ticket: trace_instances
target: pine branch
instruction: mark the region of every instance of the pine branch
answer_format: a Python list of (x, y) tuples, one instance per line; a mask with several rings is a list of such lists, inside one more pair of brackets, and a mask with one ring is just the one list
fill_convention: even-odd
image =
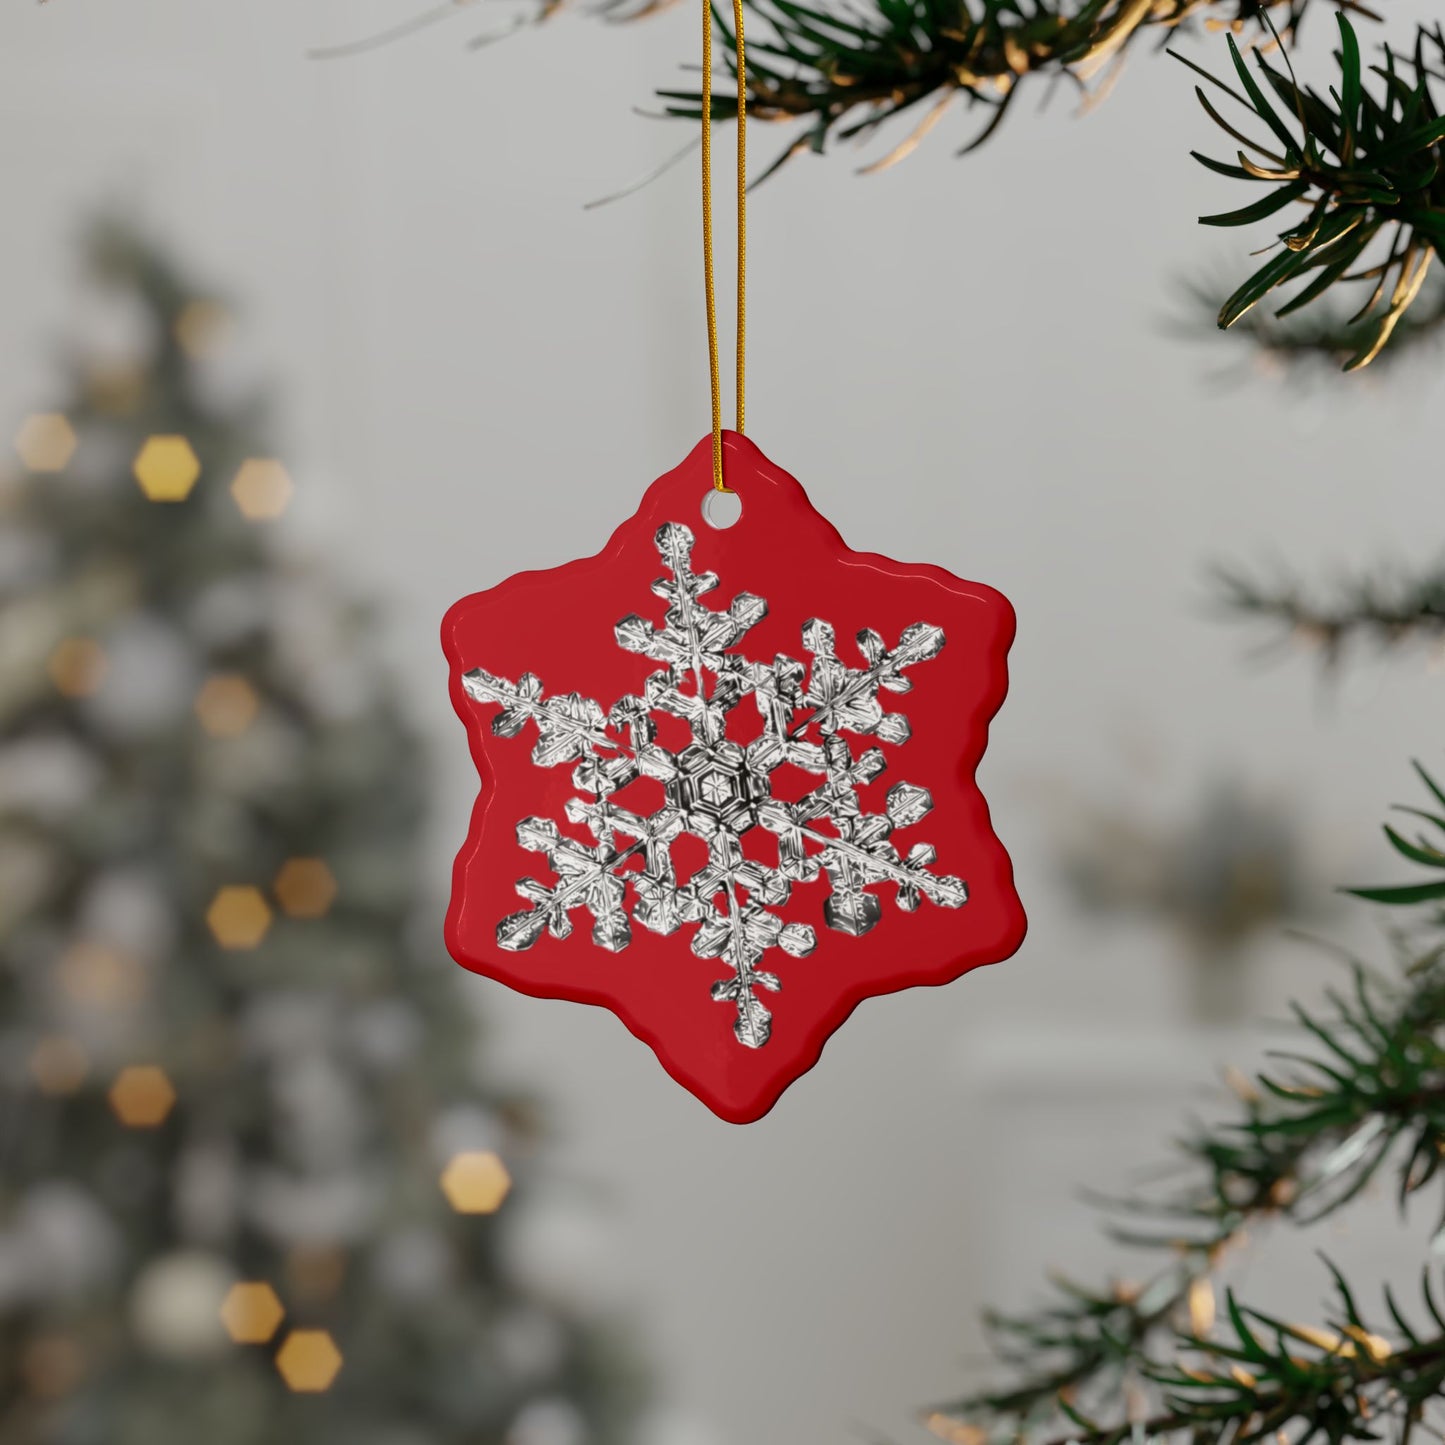
[[(1420, 830), (1410, 839), (1389, 825), (1384, 825), (1385, 836), (1396, 853), (1410, 862), (1436, 873), (1445, 873), (1445, 815), (1418, 807), (1399, 805), (1396, 810), (1430, 826), (1438, 837)], [(1445, 879), (1383, 887), (1354, 888), (1347, 891), (1367, 900), (1392, 906), (1445, 903)], [(1445, 791), (1417, 761), (1413, 767), (1430, 795), (1432, 806), (1445, 811)], [(1425, 1020), (1441, 1015), (1423, 1015)]]
[[(1279, 316), (1307, 307), (1341, 283), (1366, 283), (1365, 302), (1343, 327), (1335, 322), (1307, 337), (1310, 353), (1332, 353), (1348, 342), (1343, 369), (1365, 367), (1381, 353), (1419, 297), (1445, 233), (1445, 177), (1440, 173), (1445, 126), (1432, 86), (1445, 68), (1445, 31), (1421, 26), (1408, 55), (1381, 46), (1381, 62), (1366, 69), (1353, 25), (1340, 9), (1339, 83), (1323, 94), (1298, 82), (1286, 54), (1276, 63), (1264, 52), (1295, 37), (1309, 0), (1165, 0), (1094, 0), (1067, 10), (1053, 0), (1029, 8), (1009, 0), (972, 0), (960, 7), (937, 0), (875, 0), (876, 12), (804, 5), (795, 0), (748, 0), (766, 30), (749, 41), (749, 109), (759, 120), (801, 121), (801, 128), (763, 177), (806, 148), (823, 153), (833, 142), (864, 138), (906, 111), (918, 117), (911, 133), (867, 170), (881, 169), (911, 152), (956, 98), (988, 113), (960, 155), (992, 136), (1026, 82), (1042, 75), (1086, 85), (1150, 32), (1168, 34), (1194, 18), (1241, 33), (1255, 25), (1259, 40), (1248, 63), (1231, 33), (1226, 37), (1238, 88), (1177, 55), (1209, 84), (1195, 89), (1207, 113), (1236, 144), (1236, 160), (1196, 159), (1218, 174), (1271, 187), (1263, 198), (1236, 209), (1199, 218), (1203, 224), (1232, 227), (1256, 223), (1298, 204), (1306, 215), (1278, 234), (1281, 245), (1222, 305), (1217, 324), (1227, 330), (1278, 287), (1292, 288)], [(691, 89), (659, 92), (668, 115), (699, 119), (702, 97)], [(1217, 92), (1233, 99), (1266, 131), (1255, 140), (1220, 113)], [(736, 64), (736, 39), (726, 15), (715, 9), (717, 26)], [(714, 94), (714, 115), (733, 115), (736, 102), (725, 93)], [(1434, 327), (1420, 323), (1416, 338)]]
[(1257, 51), (1248, 65), (1231, 35), (1228, 44), (1240, 91), (1185, 61), (1205, 79), (1251, 113), (1269, 132), (1263, 144), (1230, 125), (1201, 86), (1195, 91), (1207, 113), (1239, 146), (1236, 165), (1193, 153), (1209, 169), (1232, 178), (1266, 183), (1271, 192), (1251, 205), (1200, 219), (1205, 225), (1250, 225), (1295, 204), (1307, 207), (1306, 218), (1278, 233), (1281, 249), (1255, 271), (1221, 307), (1217, 325), (1228, 329), (1278, 287), (1299, 286), (1278, 312), (1281, 317), (1309, 304), (1340, 283), (1368, 283), (1366, 300), (1353, 319), (1369, 323), (1364, 340), (1345, 362), (1346, 371), (1365, 366), (1380, 353), (1423, 287), (1432, 260), (1445, 239), (1445, 178), (1440, 173), (1445, 122), (1432, 89), (1445, 63), (1445, 31), (1419, 28), (1410, 56), (1382, 47), (1382, 64), (1371, 66), (1377, 95), (1364, 82), (1360, 45), (1348, 18), (1340, 12), (1339, 84), (1324, 95), (1298, 82), (1286, 58), (1282, 68)]
[(1094, 1422), (1075, 1408), (1065, 1412), (1072, 1427), (1048, 1445), (1116, 1445), (1125, 1440), (1187, 1434), (1196, 1445), (1213, 1441), (1250, 1442), (1276, 1435), (1300, 1445), (1319, 1434), (1331, 1442), (1379, 1438), (1384, 1424), (1394, 1422), (1399, 1439), (1445, 1382), (1445, 1324), (1437, 1310), (1429, 1274), (1423, 1275), (1421, 1291), (1426, 1313), (1436, 1328), (1422, 1337), (1388, 1299), (1395, 1338), (1388, 1338), (1361, 1314), (1343, 1278), (1334, 1271), (1338, 1306), (1323, 1326), (1299, 1325), (1241, 1304), (1232, 1293), (1225, 1293), (1227, 1327), (1220, 1338), (1182, 1328), (1172, 1333), (1170, 1363), (1141, 1366), (1141, 1378), (1156, 1388), (1163, 1401), (1157, 1412), (1112, 1423)]
[(1384, 575), (1351, 579), (1338, 586), (1335, 597), (1323, 600), (1292, 580), (1258, 581), (1234, 569), (1221, 568), (1216, 571), (1223, 604), (1230, 610), (1280, 623), (1288, 639), (1317, 648), (1329, 663), (1337, 661), (1346, 644), (1356, 638), (1387, 649), (1415, 642), (1436, 643), (1445, 633), (1445, 564), (1443, 560), (1415, 576), (1395, 577)]
[[(1268, 195), (1240, 208), (1200, 218), (1203, 224), (1231, 227), (1253, 224), (1298, 204), (1306, 216), (1279, 233), (1280, 246), (1219, 309), (1218, 326), (1231, 328), (1278, 287), (1294, 288), (1278, 315), (1296, 312), (1342, 283), (1366, 283), (1366, 300), (1344, 329), (1359, 327), (1342, 364), (1347, 371), (1366, 366), (1379, 355), (1421, 293), (1437, 249), (1445, 242), (1445, 177), (1440, 173), (1445, 122), (1432, 87), (1445, 67), (1445, 31), (1421, 27), (1407, 56), (1384, 46), (1367, 79), (1357, 34), (1340, 10), (1339, 82), (1324, 94), (1297, 81), (1287, 56), (1275, 63), (1256, 45), (1249, 64), (1231, 32), (1226, 38), (1238, 87), (1177, 56), (1211, 86), (1195, 85), (1202, 107), (1236, 145), (1236, 163), (1193, 153), (1206, 168), (1231, 178), (1270, 186)], [(1085, 84), (1150, 31), (1167, 33), (1196, 17), (1243, 32), (1252, 23), (1268, 42), (1294, 39), (1308, 0), (1238, 0), (1230, 7), (1204, 0), (1174, 0), (1164, 5), (1098, 0), (1067, 12), (1048, 0), (1031, 10), (1005, 0), (977, 0), (960, 11), (937, 0), (877, 0), (877, 14), (810, 7), (788, 0), (750, 0), (767, 29), (749, 41), (749, 112), (762, 120), (802, 121), (803, 126), (766, 175), (804, 148), (824, 152), (830, 143), (865, 137), (906, 111), (922, 116), (912, 132), (869, 170), (889, 164), (910, 152), (956, 97), (990, 112), (963, 152), (991, 137), (1025, 82), (1044, 74)], [(696, 91), (660, 91), (667, 114), (697, 119), (702, 100)], [(1255, 140), (1220, 113), (1217, 92), (1239, 104), (1266, 133)], [(1339, 347), (1339, 326), (1313, 338), (1315, 351)], [(729, 116), (736, 104), (725, 92), (714, 96), (714, 115)], [(720, 10), (716, 23), (735, 60), (736, 38)]]
[[(773, 168), (805, 149), (822, 152), (833, 142), (865, 138), (890, 119), (926, 105), (914, 133), (870, 169), (878, 169), (907, 154), (950, 102), (959, 99), (986, 112), (986, 120), (959, 154), (979, 146), (993, 134), (1025, 83), (1038, 78), (1067, 79), (1081, 89), (1146, 36), (1164, 37), (1191, 22), (1265, 34), (1264, 17), (1273, 15), (1279, 31), (1292, 37), (1309, 6), (1309, 0), (1039, 0), (872, 0), (867, 9), (838, 2), (821, 7), (792, 0), (748, 0), (750, 12), (763, 24), (748, 35), (749, 115), (761, 120), (801, 122), (801, 128)], [(695, 119), (701, 116), (701, 95), (695, 90), (661, 90), (667, 114)], [(718, 30), (735, 66), (736, 42), (729, 17), (715, 6)], [(736, 112), (733, 97), (714, 91), (713, 115), (728, 118)], [(1351, 9), (1370, 14), (1357, 0), (1346, 0)]]
[[(1343, 323), (1333, 315), (1311, 327), (1282, 330), (1255, 319), (1243, 328), (1265, 355), (1292, 359), (1343, 356), (1343, 370), (1356, 370), (1376, 360), (1419, 302), (1437, 252), (1445, 243), (1445, 120), (1431, 85), (1445, 78), (1445, 29), (1420, 26), (1408, 54), (1381, 45), (1379, 63), (1366, 66), (1348, 12), (1378, 20), (1362, 0), (1337, 0), (1339, 79), (1322, 93), (1297, 81), (1285, 48), (1297, 35), (1312, 0), (812, 0), (745, 0), (755, 20), (748, 44), (748, 112), (756, 120), (798, 124), (791, 139), (754, 185), (806, 149), (821, 153), (837, 142), (866, 139), (892, 120), (909, 115), (913, 126), (891, 150), (862, 169), (881, 170), (911, 153), (957, 100), (985, 116), (959, 154), (975, 149), (993, 136), (1021, 92), (1042, 78), (1069, 82), (1094, 98), (1107, 92), (1129, 52), (1149, 36), (1162, 41), (1194, 23), (1225, 31), (1238, 88), (1177, 54), (1209, 87), (1194, 87), (1204, 110), (1233, 142), (1234, 160), (1192, 153), (1206, 168), (1232, 179), (1267, 184), (1270, 193), (1247, 205), (1199, 218), (1203, 224), (1231, 227), (1255, 224), (1298, 204), (1306, 214), (1277, 235), (1282, 248), (1256, 269), (1219, 308), (1218, 327), (1234, 327), (1274, 290), (1289, 288), (1278, 317), (1290, 315), (1344, 284), (1366, 283), (1364, 304)], [(353, 55), (442, 21), (472, 0), (445, 0), (390, 30), (312, 54)], [(590, 11), (620, 21), (649, 15), (671, 0), (591, 0)], [(689, 88), (659, 90), (664, 115), (700, 120), (702, 93)], [(1439, 291), (1397, 345), (1419, 341), (1445, 323)], [(1265, 130), (1255, 139), (1220, 113), (1219, 95), (1228, 96)], [(724, 8), (709, 0), (732, 70), (737, 69), (737, 37)], [(737, 100), (721, 86), (713, 94), (713, 116), (735, 117)], [(534, 0), (533, 21), (548, 20), (566, 0)], [(525, 14), (508, 29), (473, 41), (486, 44), (527, 22)], [(1244, 36), (1253, 54), (1247, 62), (1234, 36)]]
[[(1351, 358), (1371, 344), (1375, 321), (1351, 318), (1345, 310), (1325, 303), (1282, 319), (1261, 306), (1250, 310), (1223, 334), (1215, 324), (1222, 298), (1231, 288), (1196, 281), (1187, 287), (1194, 313), (1172, 330), (1195, 339), (1226, 337), (1241, 353), (1247, 348), (1248, 360), (1239, 373), (1275, 375), (1313, 387), (1327, 375), (1337, 376)], [(1434, 267), (1420, 294), (1400, 319), (1390, 339), (1371, 366), (1373, 374), (1395, 368), (1400, 362), (1430, 359), (1445, 342), (1445, 277)]]
[(1192, 1432), (1196, 1440), (1254, 1441), (1276, 1433), (1302, 1444), (1318, 1435), (1331, 1442), (1379, 1438), (1389, 1424), (1396, 1439), (1403, 1439), (1445, 1381), (1445, 1322), (1437, 1307), (1428, 1270), (1422, 1277), (1421, 1292), (1425, 1312), (1435, 1328), (1422, 1337), (1385, 1292), (1394, 1338), (1386, 1337), (1362, 1315), (1340, 1273), (1333, 1270), (1338, 1304), (1323, 1328), (1294, 1324), (1226, 1298), (1229, 1333), (1222, 1341), (1184, 1336), (1179, 1342), (1181, 1358), (1173, 1367), (1153, 1372), (1151, 1378), (1165, 1392), (1168, 1412), (1157, 1433)]
[(1385, 1289), (1386, 1326), (1363, 1315), (1343, 1277), (1331, 1267), (1338, 1304), (1321, 1326), (1294, 1323), (1241, 1303), (1229, 1290), (1224, 1294), (1224, 1328), (1215, 1332), (1215, 1293), (1207, 1276), (1180, 1271), (1136, 1296), (1124, 1289), (1094, 1296), (1069, 1287), (1069, 1303), (1024, 1321), (994, 1321), (995, 1335), (1006, 1340), (999, 1354), (1052, 1356), (1062, 1362), (1011, 1391), (978, 1394), (937, 1408), (927, 1418), (935, 1433), (960, 1445), (1029, 1440), (1038, 1445), (1122, 1445), (1123, 1441), (1187, 1438), (1195, 1445), (1243, 1445), (1275, 1435), (1300, 1445), (1321, 1434), (1330, 1442), (1379, 1438), (1389, 1423), (1401, 1440), (1445, 1383), (1445, 1328), (1428, 1271), (1421, 1279), (1422, 1311), (1433, 1327), (1422, 1333)]
[[(1216, 1270), (1246, 1236), (1271, 1219), (1309, 1224), (1343, 1209), (1389, 1167), (1401, 1206), (1436, 1179), (1445, 1145), (1445, 1049), (1435, 1035), (1445, 1009), (1443, 950), (1432, 948), (1412, 959), (1400, 980), (1387, 981), (1354, 964), (1349, 992), (1329, 991), (1325, 1011), (1296, 1010), (1304, 1045), (1275, 1059), (1254, 1083), (1235, 1079), (1236, 1109), (1223, 1123), (1199, 1126), (1178, 1146), (1173, 1171), (1184, 1179), (1176, 1188), (1103, 1201), (1113, 1236), (1124, 1243), (1165, 1252), (1169, 1260), (1142, 1288), (1115, 1284), (1094, 1290), (1058, 1280), (1053, 1300), (1029, 1314), (988, 1316), (989, 1334), (1010, 1382), (940, 1407), (928, 1421), (944, 1439), (975, 1445), (994, 1440), (1053, 1445), (1120, 1445), (1124, 1441), (1188, 1436), (1193, 1445), (1241, 1445), (1286, 1429), (1298, 1444), (1320, 1433), (1332, 1442), (1373, 1437), (1382, 1421), (1405, 1428), (1445, 1380), (1445, 1330), (1426, 1279), (1423, 1298), (1439, 1332), (1422, 1336), (1386, 1294), (1393, 1325), (1389, 1339), (1361, 1315), (1343, 1279), (1335, 1275), (1339, 1306), (1323, 1328), (1293, 1325), (1225, 1296), (1226, 1329), (1215, 1336)], [(1422, 841), (1403, 850), (1445, 871), (1445, 854)]]

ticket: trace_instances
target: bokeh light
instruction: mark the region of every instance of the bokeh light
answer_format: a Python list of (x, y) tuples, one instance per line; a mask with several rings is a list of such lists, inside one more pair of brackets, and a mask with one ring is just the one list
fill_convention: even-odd
[(39, 473), (57, 473), (64, 470), (74, 453), (77, 443), (76, 435), (68, 419), (61, 413), (38, 413), (27, 417), (20, 427), (15, 440), (16, 450), (25, 466), (31, 471)]
[(59, 1097), (73, 1094), (80, 1089), (89, 1071), (89, 1059), (82, 1045), (74, 1039), (63, 1036), (47, 1036), (37, 1042), (31, 1054), (29, 1062), (31, 1075), (41, 1092), (52, 1097)]
[(99, 643), (92, 638), (72, 637), (61, 641), (51, 653), (47, 663), (47, 671), (54, 686), (64, 696), (74, 698), (90, 696), (98, 690), (104, 679), (107, 663), (105, 652)]
[(228, 885), (218, 890), (206, 914), (207, 925), (218, 943), (226, 949), (247, 949), (256, 947), (264, 938), (272, 923), (272, 911), (257, 887), (246, 885)]
[(176, 1092), (167, 1075), (161, 1068), (152, 1065), (128, 1066), (118, 1075), (109, 1092), (110, 1105), (122, 1123), (131, 1128), (154, 1128), (164, 1122), (176, 1102)]
[(241, 465), (231, 485), (231, 493), (238, 508), (247, 519), (253, 521), (271, 520), (280, 516), (289, 504), (293, 491), (293, 483), (284, 465), (275, 459), (251, 458)]
[(298, 858), (287, 860), (274, 881), (274, 891), (283, 911), (293, 918), (320, 918), (329, 911), (338, 891), (336, 881), (328, 865), (320, 858)]
[(440, 1184), (443, 1192), (454, 1210), (466, 1214), (492, 1214), (499, 1209), (511, 1188), (511, 1177), (503, 1161), (492, 1151), (464, 1151), (453, 1157), (442, 1174)]
[(259, 697), (248, 679), (238, 674), (216, 674), (209, 678), (200, 689), (195, 700), (195, 711), (203, 729), (213, 737), (228, 738), (240, 735), (252, 724), (259, 709)]
[(329, 1332), (322, 1330), (295, 1330), (290, 1333), (276, 1356), (275, 1365), (289, 1388), (297, 1393), (316, 1393), (328, 1390), (342, 1366), (343, 1358)]
[(90, 940), (81, 940), (67, 949), (60, 959), (57, 972), (62, 989), (73, 1002), (95, 1008), (121, 1008), (133, 1005), (142, 996), (145, 986), (145, 971), (134, 958), (106, 944)]
[(133, 466), (135, 478), (148, 499), (154, 502), (182, 502), (189, 496), (200, 474), (201, 468), (197, 456), (185, 436), (157, 435), (147, 439), (136, 456)]
[(237, 1282), (230, 1288), (220, 1309), (221, 1320), (232, 1341), (238, 1344), (266, 1344), (274, 1337), (284, 1317), (284, 1307), (270, 1283), (255, 1281)]

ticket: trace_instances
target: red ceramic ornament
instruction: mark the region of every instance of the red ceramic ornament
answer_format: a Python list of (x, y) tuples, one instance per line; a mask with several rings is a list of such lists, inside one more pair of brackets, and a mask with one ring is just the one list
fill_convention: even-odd
[(710, 436), (653, 486), (599, 554), (549, 570), (523, 573), (454, 604), (442, 625), (453, 698), (482, 781), (468, 837), (457, 858), (445, 936), (457, 962), (528, 994), (607, 1006), (654, 1051), (667, 1072), (724, 1119), (744, 1124), (764, 1115), (863, 998), (949, 980), (1015, 951), (1026, 927), (1008, 860), (974, 780), (990, 721), (1004, 699), (1014, 612), (1001, 593), (940, 570), (850, 551), (794, 480), (741, 435), (724, 433), (725, 475), (743, 508), (735, 526), (713, 528), (700, 511), (712, 483)]

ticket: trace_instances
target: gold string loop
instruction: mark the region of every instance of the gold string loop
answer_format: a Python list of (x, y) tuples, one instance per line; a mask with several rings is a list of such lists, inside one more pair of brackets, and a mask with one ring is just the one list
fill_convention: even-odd
[[(712, 422), (713, 484), (717, 491), (731, 491), (724, 483), (722, 456), (721, 392), (714, 270), (712, 189), (712, 83), (713, 41), (711, 0), (703, 0), (702, 132), (701, 137), (703, 243)], [(736, 68), (737, 89), (736, 370), (736, 432), (743, 433), (745, 426), (746, 255), (746, 206), (747, 184), (746, 136), (746, 65), (743, 0), (733, 0), (737, 63)]]

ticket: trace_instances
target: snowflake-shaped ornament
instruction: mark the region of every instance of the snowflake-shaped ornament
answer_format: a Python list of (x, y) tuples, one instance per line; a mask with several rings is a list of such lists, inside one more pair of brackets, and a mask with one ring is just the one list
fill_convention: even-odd
[[(1013, 952), (1025, 926), (1008, 865), (971, 777), (1003, 692), (1013, 613), (1000, 594), (940, 571), (849, 552), (791, 479), (741, 437), (726, 435), (728, 476), (743, 502), (737, 525), (716, 530), (698, 515), (710, 482), (710, 439), (654, 486), (601, 554), (548, 572), (523, 574), (455, 605), (443, 626), (458, 706), (484, 783), (468, 841), (457, 860), (447, 942), (458, 961), (528, 992), (607, 1004), (656, 1051), (665, 1068), (725, 1118), (743, 1122), (763, 1114), (863, 996), (940, 981)], [(661, 616), (629, 610), (648, 588), (666, 603)], [(725, 608), (713, 605), (721, 576), (742, 586)], [(891, 698), (911, 692), (906, 715)]]

